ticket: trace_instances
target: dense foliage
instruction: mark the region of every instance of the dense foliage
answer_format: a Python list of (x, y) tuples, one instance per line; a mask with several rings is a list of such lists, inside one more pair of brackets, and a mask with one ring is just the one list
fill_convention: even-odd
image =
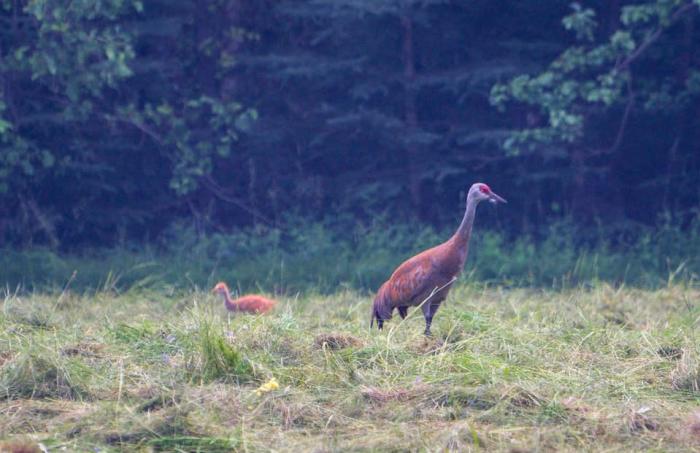
[[(200, 238), (190, 229), (171, 229), (153, 244), (83, 251), (79, 254), (58, 253), (48, 250), (0, 250), (0, 281), (7, 291), (21, 289), (37, 291), (69, 288), (77, 292), (100, 290), (117, 292), (145, 288), (163, 290), (169, 293), (174, 290), (212, 288), (220, 279), (229, 282), (239, 291), (272, 292), (280, 294), (316, 293), (331, 294), (343, 287), (374, 291), (386, 280), (389, 272), (405, 259), (443, 240), (453, 232), (446, 229), (440, 233), (429, 227), (390, 222), (388, 218), (380, 218), (368, 226), (356, 223), (350, 217), (344, 222), (287, 222), (284, 227), (209, 234)], [(583, 238), (568, 221), (551, 225), (539, 241), (528, 234), (509, 239), (499, 232), (481, 230), (472, 239), (470, 254), (463, 281), (507, 288), (526, 286), (560, 289), (591, 285), (602, 281), (617, 285), (651, 288), (664, 287), (673, 283), (697, 284), (700, 273), (700, 221), (684, 229), (669, 223), (631, 235), (617, 235), (611, 240), (609, 230), (586, 230)]]
[(613, 225), (654, 224), (658, 212), (668, 212), (685, 228), (698, 208), (700, 193), (700, 63), (699, 0), (513, 2), (428, 0), (214, 0), (82, 0), (65, 3), (45, 0), (2, 0), (0, 10), (0, 246), (40, 244), (68, 248), (154, 239), (175, 223), (186, 223), (200, 232), (227, 232), (242, 226), (282, 226), (290, 215), (316, 221), (340, 212), (364, 223), (381, 211), (400, 221), (419, 219), (443, 229), (457, 221), (466, 187), (478, 179), (489, 183), (510, 202), (507, 208), (483, 217), (506, 232), (536, 234), (554, 220), (571, 217), (577, 225)]

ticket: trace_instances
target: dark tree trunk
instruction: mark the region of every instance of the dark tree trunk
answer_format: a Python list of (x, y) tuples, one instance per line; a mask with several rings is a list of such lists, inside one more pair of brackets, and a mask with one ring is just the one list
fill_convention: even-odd
[(586, 186), (586, 167), (584, 150), (577, 147), (570, 152), (572, 175), (572, 194), (571, 203), (573, 216), (583, 222), (587, 222), (591, 220), (592, 211), (591, 208), (591, 198)]
[[(409, 14), (406, 14), (401, 17), (401, 23), (403, 30), (403, 44), (402, 55), (404, 74), (404, 118), (407, 135), (412, 136), (417, 131), (418, 125), (416, 101), (415, 84), (414, 86), (416, 75), (413, 36), (414, 29), (412, 20)], [(419, 163), (419, 151), (417, 146), (413, 142), (406, 145), (407, 168), (408, 184), (413, 211), (419, 218), (423, 218), (422, 198)]]
[[(685, 138), (691, 138), (697, 129), (697, 114), (700, 109), (700, 104), (679, 111), (676, 123), (677, 127), (673, 144), (669, 147), (663, 201), (663, 211), (679, 212), (679, 201), (674, 188), (679, 182), (684, 183), (683, 167), (684, 155), (684, 149), (691, 146)], [(694, 21), (692, 17), (686, 17), (683, 21), (683, 28), (682, 51), (679, 58), (676, 76), (678, 83), (685, 84), (691, 72), (694, 49)]]
[(607, 15), (606, 25), (607, 27), (607, 34), (610, 35), (614, 33), (619, 27), (620, 23), (620, 15), (621, 11), (620, 4), (620, 0), (609, 0), (606, 11)]
[[(239, 94), (237, 75), (232, 71), (227, 71), (227, 75), (222, 79), (220, 88), (222, 99), (228, 100), (237, 99)], [(239, 0), (229, 1), (225, 13), (228, 24), (233, 27), (238, 27), (241, 20), (240, 16), (242, 8)], [(228, 55), (237, 55), (242, 45), (242, 40), (230, 37), (224, 45), (225, 50)]]
[[(250, 206), (255, 207), (257, 204), (256, 194), (257, 178), (257, 168), (256, 163), (253, 157), (249, 157), (248, 160), (248, 198), (248, 202)], [(256, 217), (253, 217), (254, 221), (256, 220)]]

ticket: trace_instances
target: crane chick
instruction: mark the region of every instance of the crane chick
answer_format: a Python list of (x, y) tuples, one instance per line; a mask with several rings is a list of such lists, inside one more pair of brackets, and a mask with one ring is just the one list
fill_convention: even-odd
[(234, 300), (231, 297), (229, 289), (226, 283), (219, 281), (211, 291), (222, 296), (224, 300), (225, 307), (230, 311), (253, 313), (259, 314), (266, 313), (273, 309), (276, 304), (276, 301), (259, 295), (246, 295)]
[(426, 324), (425, 335), (430, 336), (432, 319), (464, 266), (466, 259), (477, 205), (482, 201), (488, 200), (492, 203), (507, 203), (504, 199), (493, 192), (487, 184), (476, 183), (471, 186), (467, 197), (465, 214), (459, 227), (452, 237), (443, 243), (420, 253), (402, 263), (379, 289), (373, 303), (370, 326), (377, 320), (378, 329), (382, 330), (384, 321), (391, 319), (394, 309), (397, 309), (402, 319), (407, 316), (408, 307), (421, 305)]

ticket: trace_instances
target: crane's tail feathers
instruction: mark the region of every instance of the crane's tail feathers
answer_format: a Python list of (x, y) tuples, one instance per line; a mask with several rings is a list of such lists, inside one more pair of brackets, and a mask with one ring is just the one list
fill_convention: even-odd
[(372, 310), (370, 324), (370, 328), (372, 328), (376, 319), (377, 323), (378, 330), (382, 330), (384, 321), (391, 319), (392, 315), (392, 310), (390, 301), (386, 299), (384, 295), (383, 288), (380, 288), (377, 295), (374, 300), (372, 306)]

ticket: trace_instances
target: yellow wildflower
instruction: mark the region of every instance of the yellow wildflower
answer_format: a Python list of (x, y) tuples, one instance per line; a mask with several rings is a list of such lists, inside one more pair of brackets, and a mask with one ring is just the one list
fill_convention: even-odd
[(279, 384), (276, 379), (276, 378), (273, 377), (267, 382), (263, 384), (257, 389), (256, 388), (255, 392), (257, 396), (261, 396), (263, 393), (267, 393), (271, 391), (275, 390), (279, 388)]

